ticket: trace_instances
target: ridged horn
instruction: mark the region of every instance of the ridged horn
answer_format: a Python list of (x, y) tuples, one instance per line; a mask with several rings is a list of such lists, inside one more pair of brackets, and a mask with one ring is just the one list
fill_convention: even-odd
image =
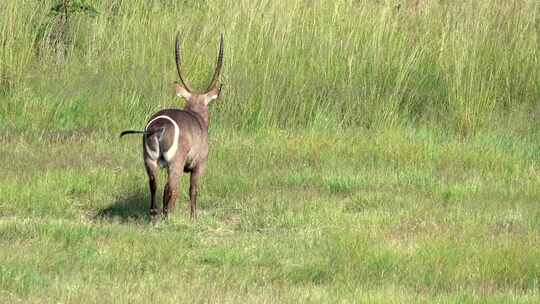
[(223, 34), (221, 34), (220, 39), (219, 53), (218, 54), (217, 61), (212, 80), (211, 80), (210, 84), (207, 89), (207, 92), (215, 88), (219, 81), (219, 78), (221, 70), (223, 63), (224, 42)]
[(192, 92), (192, 88), (190, 86), (187, 82), (187, 80), (182, 71), (181, 66), (181, 50), (180, 43), (181, 45), (180, 37), (180, 33), (178, 32), (176, 37), (175, 50), (175, 58), (178, 75), (180, 79), (181, 84), (184, 86), (187, 91), (191, 93)]

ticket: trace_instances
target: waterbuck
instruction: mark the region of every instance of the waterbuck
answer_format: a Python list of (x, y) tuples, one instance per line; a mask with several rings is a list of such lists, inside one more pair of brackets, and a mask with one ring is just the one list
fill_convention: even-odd
[(143, 147), (144, 163), (149, 179), (149, 184), (151, 196), (150, 205), (150, 215), (153, 220), (158, 214), (155, 197), (156, 189), (156, 174), (159, 167), (165, 167), (168, 171), (168, 180), (164, 188), (163, 203), (163, 216), (167, 217), (169, 212), (173, 211), (175, 207), (175, 202), (178, 195), (178, 185), (183, 171), (190, 174), (190, 215), (192, 219), (196, 217), (197, 191), (199, 179), (204, 172), (207, 162), (209, 149), (208, 142), (209, 113), (208, 104), (219, 96), (221, 89), (221, 84), (219, 80), (220, 73), (223, 63), (223, 35), (221, 35), (218, 57), (212, 80), (205, 93), (197, 93), (190, 87), (182, 71), (180, 43), (180, 35), (176, 35), (175, 54), (176, 66), (180, 82), (176, 84), (176, 95), (185, 99), (187, 103), (184, 109), (164, 109), (152, 115), (143, 131), (128, 130), (121, 133), (120, 137), (126, 134), (137, 133), (143, 133)]

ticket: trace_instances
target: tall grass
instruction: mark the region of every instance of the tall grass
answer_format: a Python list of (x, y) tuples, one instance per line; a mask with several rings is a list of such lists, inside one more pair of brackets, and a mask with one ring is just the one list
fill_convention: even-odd
[(111, 130), (141, 126), (151, 111), (167, 106), (179, 106), (181, 102), (173, 97), (172, 82), (176, 80), (173, 56), (173, 41), (176, 30), (182, 32), (187, 75), (197, 89), (205, 88), (215, 61), (219, 33), (224, 32), (226, 42), (223, 97), (212, 108), (215, 123), (240, 128), (276, 127), (281, 128), (313, 127), (324, 128), (357, 126), (376, 129), (412, 124), (436, 125), (466, 135), (485, 128), (502, 127), (522, 132), (538, 131), (538, 126), (532, 122), (540, 116), (539, 2), (532, 0), (431, 1), (420, 11), (404, 5), (397, 11), (394, 1), (357, 0), (315, 1), (159, 1), (88, 1), (99, 13), (95, 18), (79, 14), (70, 17), (68, 56), (59, 60), (48, 38), (55, 21), (48, 11), (55, 1), (25, 1), (7, 0), (0, 3), (0, 118), (4, 122), (1, 128), (41, 132)]

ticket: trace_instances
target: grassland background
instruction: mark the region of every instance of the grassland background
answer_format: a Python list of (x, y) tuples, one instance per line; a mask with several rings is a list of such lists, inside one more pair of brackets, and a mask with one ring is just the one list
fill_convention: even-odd
[[(54, 1), (0, 1), (0, 153), (4, 162), (0, 170), (0, 302), (173, 302), (184, 301), (217, 302), (453, 302), (536, 303), (540, 297), (540, 164), (540, 5), (538, 1), (431, 1), (419, 12), (404, 0), (398, 12), (395, 1), (86, 1), (98, 11), (98, 15), (75, 14), (70, 17), (65, 53), (52, 43), (59, 20), (49, 13)], [(140, 159), (140, 139), (117, 140), (118, 133), (125, 128), (141, 128), (152, 111), (183, 103), (172, 96), (174, 80), (173, 39), (178, 30), (184, 36), (184, 54), (188, 76), (196, 88), (205, 88), (215, 62), (219, 33), (224, 33), (226, 46), (222, 97), (212, 106), (211, 157), (200, 198), (201, 218), (195, 223), (185, 219), (185, 194), (173, 219), (155, 226), (148, 224), (146, 182)]]

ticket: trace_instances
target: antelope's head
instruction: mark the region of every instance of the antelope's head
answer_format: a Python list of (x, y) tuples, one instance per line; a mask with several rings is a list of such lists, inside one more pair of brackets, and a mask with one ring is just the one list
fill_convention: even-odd
[(182, 70), (181, 57), (180, 35), (178, 33), (176, 38), (175, 51), (176, 66), (180, 82), (176, 84), (176, 95), (183, 98), (187, 101), (186, 108), (195, 112), (206, 112), (208, 109), (208, 104), (219, 96), (221, 89), (221, 83), (219, 80), (220, 73), (223, 62), (223, 48), (224, 50), (223, 36), (221, 33), (219, 51), (217, 61), (212, 80), (205, 92), (201, 93), (194, 91), (189, 84)]

